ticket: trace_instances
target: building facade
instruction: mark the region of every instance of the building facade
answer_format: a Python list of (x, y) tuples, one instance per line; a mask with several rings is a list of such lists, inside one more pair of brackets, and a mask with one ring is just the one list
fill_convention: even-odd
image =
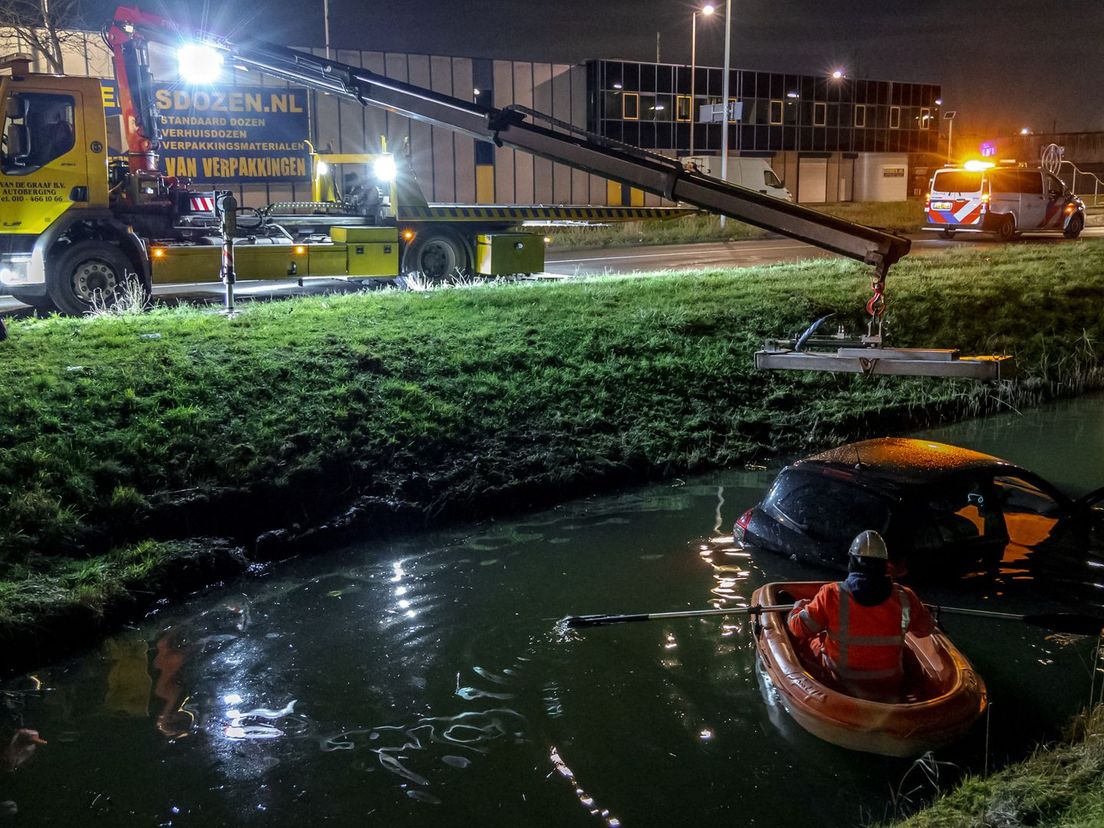
[[(905, 198), (909, 175), (896, 173), (913, 160), (938, 152), (941, 115), (941, 91), (939, 85), (826, 77), (733, 69), (729, 76), (729, 100), (735, 117), (728, 121), (729, 153), (770, 158), (776, 173), (788, 183), (800, 201), (815, 202), (862, 199), (898, 189)], [(725, 124), (702, 122), (704, 105), (723, 103), (723, 68), (696, 67), (692, 78), (690, 66), (614, 60), (594, 60), (587, 63), (588, 106), (587, 122), (590, 132), (667, 155), (719, 155)], [(883, 166), (892, 178), (901, 178), (900, 187), (874, 185), (864, 171), (872, 165)]]
[[(730, 76), (730, 98), (743, 108), (738, 121), (730, 122), (730, 153), (767, 158), (800, 202), (905, 198), (910, 161), (937, 150), (940, 90), (938, 85), (828, 78), (733, 69)], [(721, 102), (722, 69), (698, 66), (691, 95), (690, 68), (678, 65), (604, 60), (575, 65), (337, 49), (336, 60), (495, 108), (517, 103), (600, 135), (674, 157), (690, 154), (690, 122), (705, 104)], [(662, 204), (661, 199), (552, 162), (321, 93), (309, 93), (309, 139), (318, 148), (339, 153), (377, 152), (384, 138), (390, 150), (409, 149), (413, 167), (427, 198), (433, 202), (545, 204)], [(110, 55), (97, 33), (81, 33), (65, 43), (65, 72), (112, 79)], [(242, 203), (256, 207), (272, 202), (310, 199), (309, 181), (233, 185)], [(697, 155), (720, 153), (722, 123), (695, 123), (693, 150)], [(229, 85), (287, 87), (287, 83), (240, 70), (225, 82)], [(0, 28), (0, 47), (4, 53), (31, 49)], [(168, 81), (173, 70), (165, 59), (153, 62), (155, 76)], [(46, 71), (40, 58), (35, 58), (34, 71)]]

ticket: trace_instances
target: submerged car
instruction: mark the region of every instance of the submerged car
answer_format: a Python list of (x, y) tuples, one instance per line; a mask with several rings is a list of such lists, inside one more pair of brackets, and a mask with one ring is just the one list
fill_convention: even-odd
[[(1091, 546), (1104, 553), (1104, 487), (1078, 499), (1070, 498), (1038, 475), (998, 458), (959, 447), (919, 439), (883, 438), (847, 444), (798, 461), (782, 469), (762, 502), (744, 513), (736, 522), (733, 536), (747, 547), (779, 553), (800, 561), (845, 570), (851, 540), (864, 529), (875, 529), (884, 535), (896, 574), (941, 574), (982, 566), (1014, 568), (1019, 560), (1025, 566), (1040, 547), (1087, 563)], [(1080, 580), (1084, 573), (1066, 573)]]

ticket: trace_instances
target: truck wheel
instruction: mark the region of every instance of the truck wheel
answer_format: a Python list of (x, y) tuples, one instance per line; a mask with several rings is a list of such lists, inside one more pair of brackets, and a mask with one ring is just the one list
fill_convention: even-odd
[(1005, 242), (1011, 241), (1015, 235), (1016, 228), (1014, 219), (1011, 214), (1002, 218), (997, 228), (997, 233), (1000, 239)]
[(27, 294), (17, 290), (12, 290), (11, 294), (13, 298), (22, 303), (33, 307), (37, 312), (48, 313), (57, 309), (53, 302), (49, 297), (36, 294)]
[[(111, 306), (117, 302), (128, 279), (139, 279), (131, 262), (117, 246), (103, 241), (84, 241), (72, 245), (63, 252), (53, 267), (48, 267), (47, 286), (50, 298), (61, 312), (72, 315), (82, 315), (93, 309), (94, 305)], [(149, 288), (143, 283), (141, 289), (144, 301), (149, 299)]]
[(402, 263), (403, 276), (419, 272), (428, 282), (435, 283), (446, 281), (453, 275), (469, 271), (471, 266), (470, 256), (462, 240), (449, 232), (428, 230), (421, 233), (403, 254)]
[(1063, 233), (1066, 238), (1075, 239), (1079, 237), (1084, 227), (1084, 216), (1079, 213), (1072, 216)]

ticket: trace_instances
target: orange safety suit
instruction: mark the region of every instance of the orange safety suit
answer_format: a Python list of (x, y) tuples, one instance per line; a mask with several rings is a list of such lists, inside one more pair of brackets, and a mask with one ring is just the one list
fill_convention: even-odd
[(931, 614), (911, 589), (895, 584), (886, 600), (874, 606), (861, 605), (850, 592), (847, 582), (834, 582), (823, 585), (811, 602), (798, 602), (787, 618), (790, 631), (798, 642), (807, 643), (808, 655), (847, 691), (866, 698), (890, 700), (899, 693), (903, 672), (904, 634), (908, 632), (920, 637), (931, 635), (934, 626)]

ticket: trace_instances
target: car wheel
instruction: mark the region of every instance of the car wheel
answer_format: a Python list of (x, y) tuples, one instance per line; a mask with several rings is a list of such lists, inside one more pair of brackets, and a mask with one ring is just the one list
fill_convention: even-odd
[[(54, 266), (48, 268), (47, 287), (50, 298), (61, 312), (72, 315), (83, 315), (97, 306), (112, 306), (117, 303), (128, 281), (139, 279), (131, 262), (117, 246), (104, 241), (84, 241), (72, 245), (63, 252)], [(142, 283), (141, 289), (145, 302), (149, 297), (149, 286)]]
[(419, 272), (430, 283), (444, 282), (454, 275), (468, 272), (471, 264), (467, 249), (461, 239), (450, 233), (442, 231), (427, 231), (418, 236), (403, 254), (402, 263), (403, 276)]
[(940, 234), (942, 238), (947, 239), (953, 239), (955, 235), (955, 230), (948, 228), (942, 230)]
[(1000, 239), (1005, 242), (1010, 241), (1015, 237), (1016, 229), (1015, 221), (1012, 215), (1006, 215), (1001, 220), (997, 228), (997, 233)]
[(1084, 216), (1080, 212), (1071, 217), (1063, 233), (1066, 238), (1073, 239), (1078, 238), (1084, 228)]

